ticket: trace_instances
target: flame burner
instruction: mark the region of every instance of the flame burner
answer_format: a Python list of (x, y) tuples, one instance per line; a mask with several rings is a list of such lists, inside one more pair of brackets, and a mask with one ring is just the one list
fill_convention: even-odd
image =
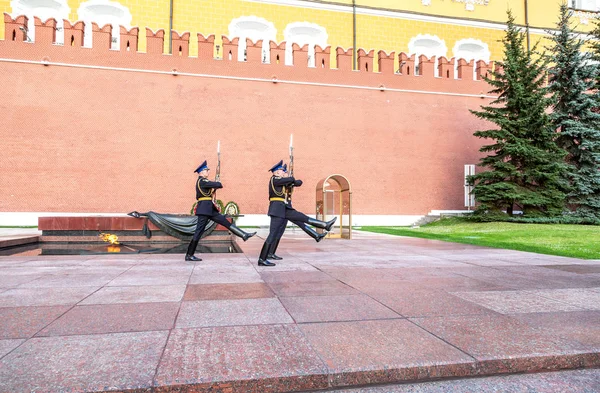
[(99, 237), (105, 242), (107, 242), (113, 245), (119, 245), (118, 238), (118, 236), (113, 234), (104, 233), (100, 233)]
[(105, 246), (94, 247), (88, 250), (91, 253), (128, 253), (128, 254), (132, 253), (151, 252), (156, 250), (150, 247), (135, 247), (119, 243), (119, 239), (117, 235), (108, 233), (100, 233), (98, 236), (101, 240), (109, 244)]

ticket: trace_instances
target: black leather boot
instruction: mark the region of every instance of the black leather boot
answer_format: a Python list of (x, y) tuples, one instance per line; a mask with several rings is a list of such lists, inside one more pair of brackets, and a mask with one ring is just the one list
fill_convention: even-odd
[(249, 233), (244, 231), (233, 224), (227, 229), (235, 235), (243, 239), (243, 241), (247, 241), (252, 236), (256, 235), (256, 232)]
[(320, 234), (310, 227), (310, 226), (304, 225), (299, 227), (318, 243), (319, 242), (328, 234), (324, 232)]
[(279, 243), (280, 240), (278, 239), (273, 243), (269, 252), (267, 256), (267, 259), (280, 260), (284, 259), (283, 258), (276, 255), (275, 253), (278, 247)]
[(188, 248), (187, 252), (185, 256), (185, 261), (199, 261), (203, 260), (199, 258), (194, 256), (199, 240), (192, 240), (189, 245)]
[(318, 228), (323, 229), (324, 229), (329, 232), (337, 219), (337, 216), (331, 220), (327, 222), (322, 221), (310, 218), (309, 217), (308, 224), (309, 224)]
[(275, 266), (276, 264), (269, 261), (268, 258), (268, 252), (271, 248), (272, 244), (265, 241), (261, 250), (261, 252), (258, 261), (258, 266)]

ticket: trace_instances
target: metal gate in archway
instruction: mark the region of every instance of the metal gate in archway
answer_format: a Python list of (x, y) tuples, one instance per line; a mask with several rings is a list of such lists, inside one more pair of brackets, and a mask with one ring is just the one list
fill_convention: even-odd
[(347, 178), (339, 174), (334, 174), (318, 182), (316, 189), (316, 218), (323, 221), (327, 221), (337, 216), (338, 220), (332, 229), (328, 234), (328, 237), (351, 239), (352, 233), (351, 187)]

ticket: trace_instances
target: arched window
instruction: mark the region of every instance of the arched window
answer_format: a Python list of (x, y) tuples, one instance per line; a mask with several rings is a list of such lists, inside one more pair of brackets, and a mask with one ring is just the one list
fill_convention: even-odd
[(589, 11), (599, 11), (600, 9), (600, 0), (571, 0), (570, 3), (571, 8), (572, 8)]
[(266, 20), (266, 19), (253, 16), (244, 16), (239, 18), (233, 19), (229, 26), (229, 38), (239, 37), (238, 56), (238, 61), (245, 61), (246, 59), (245, 53), (246, 49), (246, 38), (248, 38), (255, 42), (262, 39), (262, 57), (263, 63), (270, 63), (270, 41), (276, 41), (276, 29), (273, 23)]
[[(424, 55), (429, 58), (433, 56), (437, 58), (441, 56), (447, 57), (447, 48), (444, 40), (441, 40), (439, 37), (427, 34), (420, 34), (410, 40), (409, 45), (409, 55), (415, 54), (415, 59), (418, 63), (419, 56)], [(437, 67), (434, 67), (435, 76), (439, 76)], [(416, 66), (415, 74), (419, 75), (419, 66)]]
[(112, 40), (111, 49), (120, 49), (120, 25), (130, 30), (131, 24), (132, 16), (127, 7), (123, 6), (119, 3), (115, 1), (103, 0), (91, 0), (82, 3), (78, 9), (78, 18), (85, 22), (84, 41), (84, 46), (88, 47), (92, 47), (92, 22), (96, 22), (100, 28), (107, 24), (111, 24), (113, 29), (112, 32)]
[(316, 24), (305, 22), (295, 22), (287, 25), (284, 31), (284, 38), (286, 42), (285, 57), (285, 65), (293, 65), (293, 54), (292, 47), (294, 43), (297, 44), (301, 47), (308, 44), (308, 67), (315, 67), (315, 45), (318, 45), (324, 49), (327, 45), (328, 35), (325, 28)]
[(56, 44), (64, 44), (64, 33), (63, 29), (64, 25), (63, 19), (69, 19), (70, 8), (65, 0), (12, 0), (11, 3), (13, 17), (24, 15), (28, 17), (27, 36), (27, 41), (35, 41), (35, 28), (34, 17), (39, 17), (43, 22), (50, 18), (55, 18), (57, 21)]
[[(453, 54), (456, 59), (455, 64), (455, 71), (457, 71), (458, 63), (458, 59), (463, 59), (467, 61), (474, 60), (474, 77), (475, 79), (476, 67), (476, 61), (482, 60), (489, 62), (491, 56), (488, 45), (480, 40), (470, 38), (457, 41), (453, 49)], [(457, 79), (458, 72), (454, 72)]]

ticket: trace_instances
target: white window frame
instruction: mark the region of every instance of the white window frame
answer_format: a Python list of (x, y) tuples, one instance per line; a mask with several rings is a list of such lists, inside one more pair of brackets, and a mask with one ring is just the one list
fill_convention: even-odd
[[(468, 62), (472, 60), (474, 61), (473, 74), (473, 79), (476, 79), (476, 61), (483, 60), (489, 63), (491, 56), (488, 44), (480, 40), (472, 38), (466, 38), (468, 39), (463, 39), (456, 42), (453, 48), (453, 53), (455, 60), (455, 79), (458, 79), (458, 60), (462, 58)], [(469, 47), (477, 47), (481, 49), (477, 51), (468, 50)]]
[(69, 19), (69, 15), (71, 10), (67, 3), (67, 0), (12, 0), (10, 3), (12, 10), (11, 16), (14, 18), (21, 15), (25, 15), (28, 19), (27, 32), (26, 31), (27, 41), (31, 42), (35, 42), (35, 24), (34, 17), (37, 17), (44, 22), (51, 18), (57, 19), (55, 44), (64, 44), (64, 19)]
[[(419, 56), (424, 55), (430, 58), (436, 55), (436, 59), (442, 56), (447, 57), (448, 50), (444, 40), (435, 35), (425, 34), (419, 34), (411, 39), (409, 42), (409, 56), (415, 54), (415, 68), (419, 67)], [(439, 71), (437, 65), (434, 69), (434, 76), (439, 76)], [(435, 44), (431, 46), (424, 45), (425, 43), (430, 44)], [(420, 76), (420, 73), (416, 74)]]
[(569, 3), (570, 7), (575, 9), (596, 12), (600, 11), (600, 0), (569, 0)]
[[(81, 3), (77, 11), (79, 20), (83, 20), (85, 24), (84, 37), (84, 47), (92, 47), (92, 22), (94, 22), (101, 28), (107, 24), (112, 24), (112, 32), (111, 49), (116, 50), (120, 50), (120, 25), (129, 30), (131, 27), (132, 16), (128, 8), (116, 1), (104, 0), (90, 0)], [(98, 12), (98, 10), (112, 10), (113, 13), (119, 13), (122, 15), (118, 16), (107, 12)]]
[(252, 16), (242, 16), (231, 21), (228, 27), (230, 40), (236, 37), (239, 37), (238, 46), (238, 61), (246, 61), (246, 40), (247, 38), (256, 43), (259, 40), (263, 40), (262, 45), (262, 59), (263, 63), (270, 63), (270, 41), (276, 42), (277, 31), (273, 23), (263, 18)]
[(285, 54), (285, 65), (293, 65), (293, 44), (297, 44), (301, 47), (308, 44), (308, 67), (315, 67), (315, 46), (318, 45), (322, 48), (327, 47), (328, 35), (325, 27), (323, 27), (317, 24), (306, 22), (292, 22), (287, 25), (284, 31), (284, 39), (286, 43)]

